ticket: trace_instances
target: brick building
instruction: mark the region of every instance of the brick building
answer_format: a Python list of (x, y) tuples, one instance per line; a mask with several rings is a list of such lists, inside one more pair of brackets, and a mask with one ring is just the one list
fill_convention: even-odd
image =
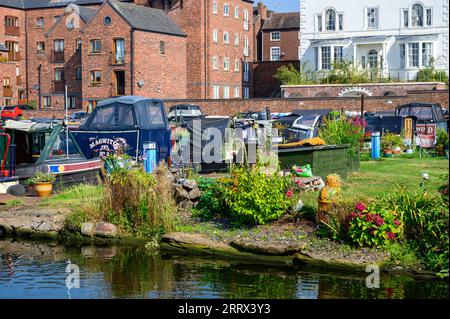
[(251, 63), (253, 59), (253, 24), (249, 21), (253, 1), (249, 0), (163, 0), (0, 0), (0, 20), (6, 21), (0, 25), (0, 42), (8, 48), (9, 62), (0, 67), (9, 69), (14, 63), (16, 76), (13, 96), (8, 98), (8, 103), (17, 103), (19, 99), (30, 102), (35, 102), (39, 109), (62, 109), (64, 105), (64, 86), (68, 86), (68, 107), (88, 109), (95, 106), (97, 100), (116, 95), (133, 94), (159, 98), (235, 98), (250, 97), (252, 93)]
[(299, 12), (290, 12), (276, 13), (271, 11), (260, 1), (254, 11), (254, 23), (256, 61), (264, 62), (269, 61), (299, 61), (299, 56), (298, 52), (299, 44), (300, 18)]

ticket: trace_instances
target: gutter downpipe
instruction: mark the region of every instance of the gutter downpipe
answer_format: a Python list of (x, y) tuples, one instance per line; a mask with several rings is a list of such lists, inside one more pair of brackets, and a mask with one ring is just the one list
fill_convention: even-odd
[(208, 63), (208, 42), (207, 44), (208, 38), (208, 33), (207, 29), (208, 25), (208, 19), (207, 19), (209, 11), (208, 5), (209, 1), (205, 1), (204, 20), (204, 38), (205, 36), (204, 47), (205, 53), (204, 60), (205, 84), (205, 88), (204, 99), (207, 99), (208, 95), (208, 77), (207, 73)]
[(132, 28), (130, 34), (130, 72), (131, 90), (131, 95), (134, 95), (134, 30), (135, 32), (134, 28)]
[(28, 40), (27, 23), (28, 19), (27, 15), (27, 11), (25, 9), (25, 54), (26, 58), (25, 65), (25, 81), (26, 81), (25, 85), (26, 93), (26, 98), (28, 104), (29, 102), (29, 81), (28, 62)]

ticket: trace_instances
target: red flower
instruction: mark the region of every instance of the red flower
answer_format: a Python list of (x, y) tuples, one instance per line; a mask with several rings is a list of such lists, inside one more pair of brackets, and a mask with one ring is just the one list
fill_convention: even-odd
[(362, 211), (366, 210), (366, 205), (364, 203), (360, 202), (355, 205), (355, 209), (360, 212), (364, 212)]
[(396, 220), (394, 220), (394, 224), (397, 226), (398, 226), (402, 223), (400, 221)]
[(395, 234), (391, 232), (387, 232), (386, 235), (387, 235), (387, 239), (392, 240), (393, 240), (397, 237), (396, 236)]
[(288, 198), (291, 198), (293, 195), (293, 191), (291, 190), (289, 190), (286, 194)]
[(301, 180), (297, 180), (296, 183), (299, 188), (302, 184)]

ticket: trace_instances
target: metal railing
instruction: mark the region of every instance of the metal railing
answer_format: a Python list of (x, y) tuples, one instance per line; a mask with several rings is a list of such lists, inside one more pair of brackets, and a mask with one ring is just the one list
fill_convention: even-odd
[(65, 91), (65, 81), (63, 80), (54, 80), (53, 83), (53, 93), (64, 93)]
[(112, 52), (111, 55), (111, 65), (124, 65), (125, 63), (125, 51), (121, 51), (119, 52)]
[(65, 59), (65, 52), (63, 51), (52, 51), (52, 62), (55, 63), (64, 63)]

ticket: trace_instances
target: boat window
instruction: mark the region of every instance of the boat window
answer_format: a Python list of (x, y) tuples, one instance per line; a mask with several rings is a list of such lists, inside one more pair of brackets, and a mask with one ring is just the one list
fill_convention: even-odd
[(313, 126), (316, 120), (316, 116), (312, 115), (305, 115), (307, 116), (303, 116), (298, 119), (297, 122), (298, 125)]
[[(65, 131), (62, 131), (57, 137), (50, 149), (50, 152), (46, 161), (59, 160), (57, 159), (65, 158), (67, 157), (66, 136), (66, 135)], [(75, 155), (80, 156), (80, 155), (72, 139), (69, 136), (68, 144), (69, 158), (75, 156)]]
[(165, 124), (163, 113), (161, 107), (160, 108), (159, 105), (157, 107), (153, 106), (149, 107), (150, 120), (150, 124), (153, 126), (161, 126)]
[(95, 115), (91, 123), (91, 125), (95, 125), (100, 127), (105, 126), (115, 126), (115, 114), (114, 109), (115, 109), (114, 105), (109, 107), (101, 108), (97, 108), (96, 111)]
[(415, 108), (411, 108), (410, 115), (412, 116), (416, 116), (418, 119), (423, 120), (429, 120), (433, 119), (431, 107), (413, 107)]
[(442, 109), (440, 106), (434, 106), (435, 111), (436, 115), (436, 120), (439, 121), (445, 121), (445, 118), (443, 114)]
[(129, 126), (134, 126), (135, 124), (133, 113), (133, 109), (131, 105), (127, 105), (119, 104), (118, 107), (118, 125)]

